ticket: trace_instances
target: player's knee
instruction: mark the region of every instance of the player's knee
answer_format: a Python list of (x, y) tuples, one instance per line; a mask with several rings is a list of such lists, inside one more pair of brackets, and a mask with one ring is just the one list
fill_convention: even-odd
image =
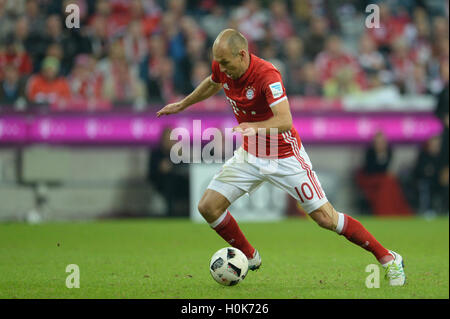
[(316, 220), (316, 222), (320, 227), (331, 230), (333, 229), (333, 224), (332, 220), (328, 216), (324, 215), (322, 216)]
[(324, 211), (319, 209), (310, 214), (310, 215), (315, 222), (322, 228), (330, 230), (335, 230), (336, 226), (334, 221), (332, 215), (331, 215)]
[(210, 201), (203, 201), (201, 200), (198, 205), (198, 210), (203, 217), (207, 220), (209, 220), (215, 217), (216, 215), (221, 213)]
[(207, 203), (206, 203), (202, 201), (201, 200), (198, 204), (198, 210), (203, 217), (205, 217), (205, 215), (207, 215), (209, 211), (209, 207), (208, 207)]

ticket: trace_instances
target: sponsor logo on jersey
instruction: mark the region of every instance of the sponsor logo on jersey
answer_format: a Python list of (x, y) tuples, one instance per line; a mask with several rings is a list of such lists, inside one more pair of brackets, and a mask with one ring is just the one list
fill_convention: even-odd
[(227, 90), (229, 90), (228, 84), (226, 83), (222, 86)]
[(281, 83), (282, 82), (277, 82), (270, 84), (269, 87), (271, 90), (273, 97), (274, 98), (278, 98), (282, 96), (283, 94), (283, 89)]

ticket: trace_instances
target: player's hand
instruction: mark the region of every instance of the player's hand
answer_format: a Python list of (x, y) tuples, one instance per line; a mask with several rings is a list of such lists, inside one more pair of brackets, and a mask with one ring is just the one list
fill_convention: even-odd
[(234, 132), (238, 132), (242, 133), (243, 136), (251, 136), (256, 135), (257, 131), (257, 128), (253, 126), (253, 125), (249, 123), (243, 122), (242, 124), (241, 122), (238, 126), (234, 127), (232, 131)]
[(160, 116), (174, 114), (178, 113), (184, 109), (180, 101), (175, 103), (172, 103), (167, 105), (161, 109), (156, 113), (157, 115), (157, 117), (162, 117)]

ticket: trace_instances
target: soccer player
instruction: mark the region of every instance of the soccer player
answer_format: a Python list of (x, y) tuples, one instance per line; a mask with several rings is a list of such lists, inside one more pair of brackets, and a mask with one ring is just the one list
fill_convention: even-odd
[[(320, 227), (333, 231), (366, 250), (370, 251), (385, 269), (386, 276), (392, 286), (404, 285), (406, 277), (404, 272), (402, 256), (385, 248), (355, 219), (348, 215), (336, 211), (327, 199), (297, 132), (293, 126), (289, 104), (280, 73), (272, 64), (248, 52), (248, 42), (242, 34), (232, 29), (225, 29), (218, 36), (213, 45), (212, 75), (203, 80), (193, 92), (179, 102), (167, 105), (157, 112), (157, 117), (177, 113), (198, 102), (209, 98), (223, 88), (227, 98), (231, 105), (239, 125), (232, 130), (241, 132), (244, 138), (243, 146), (238, 149), (209, 184), (198, 205), (198, 210), (213, 229), (228, 243), (244, 252), (249, 261), (249, 268), (256, 271), (261, 265), (260, 253), (249, 243), (227, 208), (245, 193), (250, 193), (262, 183), (267, 181), (286, 191), (298, 201), (309, 215)], [(265, 156), (255, 151), (255, 146), (250, 144), (256, 140), (251, 138), (257, 132), (269, 132), (277, 128), (278, 135), (267, 134), (265, 138), (268, 144), (276, 140), (278, 153), (274, 156)], [(276, 171), (271, 173), (264, 172), (261, 167), (271, 161), (276, 161)]]

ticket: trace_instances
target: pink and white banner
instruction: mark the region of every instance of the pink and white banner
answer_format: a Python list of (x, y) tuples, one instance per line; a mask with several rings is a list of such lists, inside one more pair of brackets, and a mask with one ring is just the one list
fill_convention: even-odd
[[(126, 114), (78, 115), (65, 115), (59, 114), (44, 116), (6, 116), (0, 117), (0, 143), (47, 143), (70, 144), (151, 144), (159, 141), (162, 130), (166, 127), (180, 127), (188, 129), (193, 138), (208, 128), (214, 127), (222, 130), (236, 126), (238, 122), (231, 116), (197, 115), (163, 117), (158, 119), (154, 114), (142, 114), (138, 115)], [(302, 140), (306, 143), (358, 143), (370, 141), (376, 131), (382, 130), (391, 142), (402, 143), (422, 142), (432, 136), (440, 134), (442, 127), (441, 123), (430, 113), (396, 114), (344, 114), (336, 115), (307, 115), (303, 117), (294, 117), (294, 124), (298, 131)], [(199, 129), (198, 122), (194, 126), (194, 120), (201, 120)]]
[(28, 119), (25, 117), (12, 116), (10, 117), (0, 117), (0, 143), (17, 143), (26, 142), (28, 138)]

